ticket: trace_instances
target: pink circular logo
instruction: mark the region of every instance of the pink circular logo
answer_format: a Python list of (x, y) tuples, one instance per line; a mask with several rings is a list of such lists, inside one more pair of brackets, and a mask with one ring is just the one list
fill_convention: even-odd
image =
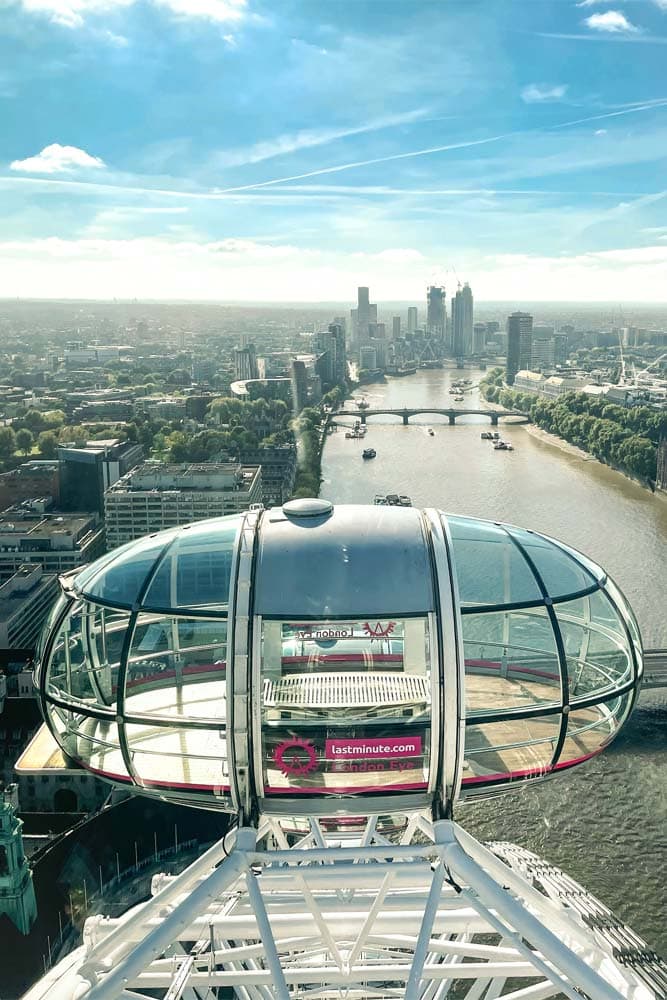
[(274, 761), (285, 776), (302, 776), (314, 770), (317, 766), (317, 758), (315, 749), (310, 741), (297, 738), (294, 738), (283, 742), (276, 747), (273, 754)]

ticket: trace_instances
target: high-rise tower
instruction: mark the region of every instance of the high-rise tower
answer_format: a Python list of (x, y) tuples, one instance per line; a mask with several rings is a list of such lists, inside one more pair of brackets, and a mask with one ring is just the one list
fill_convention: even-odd
[(456, 357), (464, 357), (472, 355), (473, 351), (473, 297), (470, 287), (467, 282), (462, 289), (460, 286), (452, 300), (452, 331), (451, 346), (452, 354)]
[(445, 288), (441, 286), (429, 286), (427, 293), (427, 331), (441, 340), (444, 340), (446, 328), (446, 309)]
[(508, 345), (507, 350), (506, 379), (508, 384), (512, 385), (518, 371), (530, 368), (532, 357), (532, 339), (533, 317), (529, 313), (517, 311), (509, 316), (507, 322)]

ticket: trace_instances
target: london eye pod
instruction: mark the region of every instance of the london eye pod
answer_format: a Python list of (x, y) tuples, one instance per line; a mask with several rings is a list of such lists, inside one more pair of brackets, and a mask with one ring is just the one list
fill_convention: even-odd
[(667, 996), (667, 968), (636, 934), (567, 875), (519, 847), (504, 843), (481, 845), (451, 819), (456, 802), (552, 776), (595, 755), (613, 739), (631, 709), (641, 676), (642, 649), (636, 622), (624, 597), (602, 569), (560, 542), (520, 528), (427, 510), (387, 506), (339, 506), (315, 498), (180, 527), (131, 542), (67, 578), (44, 631), (36, 675), (46, 721), (67, 759), (110, 780), (151, 796), (236, 814), (239, 826), (176, 876), (156, 875), (150, 899), (117, 918), (94, 916), (86, 920), (82, 944), (48, 969), (25, 1000), (187, 1000), (213, 992), (259, 1000), (296, 997), (515, 1000), (589, 996), (590, 1000), (654, 1000)]
[(552, 776), (595, 755), (613, 739), (631, 709), (642, 671), (640, 634), (628, 602), (600, 567), (562, 543), (522, 528), (427, 510), (371, 506), (333, 506), (325, 500), (298, 500), (273, 509), (199, 522), (132, 541), (62, 581), (62, 592), (45, 629), (36, 674), (43, 712), (66, 757), (96, 774), (147, 794), (250, 817), (261, 815), (355, 816), (431, 809), (434, 816), (451, 816), (457, 800), (494, 794), (516, 784)]

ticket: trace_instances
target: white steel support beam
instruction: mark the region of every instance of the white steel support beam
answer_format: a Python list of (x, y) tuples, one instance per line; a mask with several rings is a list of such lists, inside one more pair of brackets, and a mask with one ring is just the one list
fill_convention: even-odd
[[(378, 833), (374, 820), (357, 833), (328, 835), (316, 821), (294, 849), (277, 820), (262, 824), (262, 836), (278, 850), (258, 850), (255, 830), (244, 828), (228, 839), (229, 857), (220, 843), (181, 875), (160, 881), (161, 891), (117, 921), (92, 918), (85, 929), (85, 946), (63, 960), (25, 998), (31, 1000), (194, 1000), (224, 986), (242, 1000), (291, 1000), (298, 998), (364, 1000), (405, 996), (411, 1000), (547, 1000), (554, 995), (579, 1000), (583, 991), (591, 1000), (658, 1000), (659, 990), (652, 991), (632, 969), (622, 965), (561, 895), (564, 885), (584, 912), (599, 913), (602, 906), (570, 879), (513, 845), (497, 845), (497, 856), (447, 819), (431, 826), (423, 816), (413, 817), (396, 843)], [(543, 872), (549, 896), (532, 884)]]

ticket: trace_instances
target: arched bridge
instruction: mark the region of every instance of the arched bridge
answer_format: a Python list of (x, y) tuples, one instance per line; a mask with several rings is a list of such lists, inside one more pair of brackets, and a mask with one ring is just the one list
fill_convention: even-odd
[(497, 426), (500, 417), (516, 417), (523, 418), (521, 422), (530, 422), (529, 416), (522, 411), (514, 410), (499, 410), (452, 408), (447, 409), (433, 408), (374, 409), (369, 408), (356, 410), (340, 410), (331, 415), (334, 419), (340, 417), (350, 417), (361, 420), (362, 425), (366, 423), (368, 417), (380, 415), (388, 415), (401, 417), (404, 425), (408, 425), (410, 417), (421, 415), (440, 415), (448, 417), (450, 425), (454, 425), (457, 417), (468, 415), (481, 415), (489, 418), (493, 426)]

